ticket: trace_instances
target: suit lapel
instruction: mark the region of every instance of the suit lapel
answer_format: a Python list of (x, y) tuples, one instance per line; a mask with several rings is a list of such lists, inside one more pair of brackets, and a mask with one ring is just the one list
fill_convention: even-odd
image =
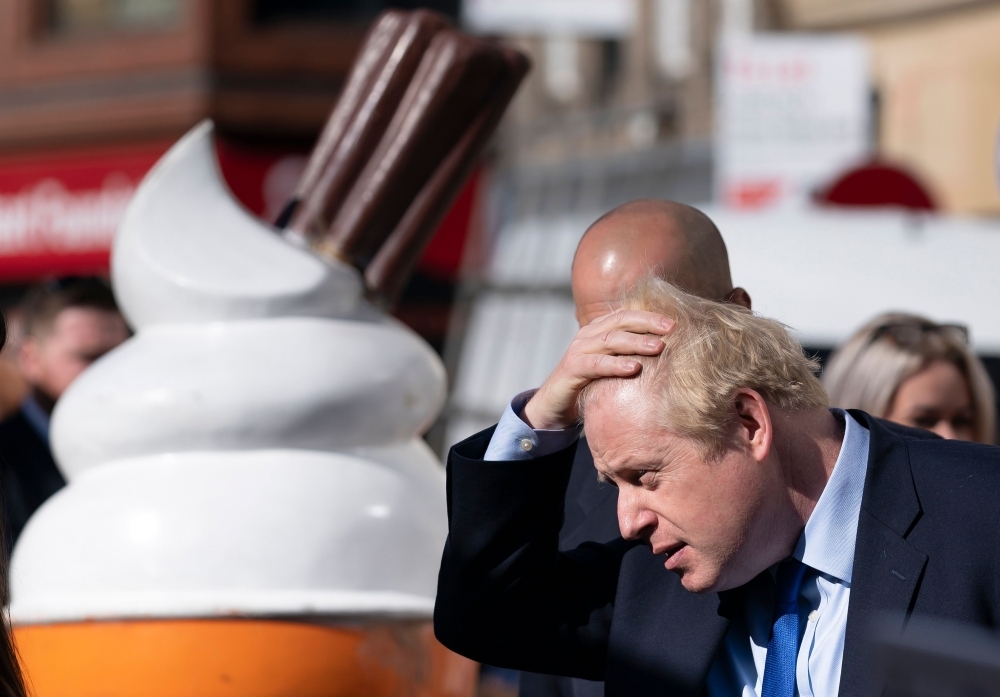
[(869, 639), (875, 621), (885, 629), (902, 628), (927, 562), (927, 555), (911, 546), (905, 538), (922, 513), (914, 486), (906, 441), (883, 428), (875, 419), (862, 412), (851, 411), (852, 416), (861, 423), (867, 425), (870, 435), (868, 468), (858, 527), (840, 687), (840, 694), (862, 697), (873, 697), (881, 693)]

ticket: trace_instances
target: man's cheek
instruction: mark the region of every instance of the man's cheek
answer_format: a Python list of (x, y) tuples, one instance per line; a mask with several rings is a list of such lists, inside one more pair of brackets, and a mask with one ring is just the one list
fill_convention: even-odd
[(60, 390), (64, 390), (89, 366), (89, 362), (73, 358), (65, 362), (57, 371), (56, 380), (59, 384)]

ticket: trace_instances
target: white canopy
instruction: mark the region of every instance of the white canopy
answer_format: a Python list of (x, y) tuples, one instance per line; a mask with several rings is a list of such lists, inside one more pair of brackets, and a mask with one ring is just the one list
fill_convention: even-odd
[(749, 290), (756, 311), (784, 322), (796, 330), (804, 344), (817, 347), (835, 347), (873, 316), (890, 309), (919, 313), (937, 321), (959, 322), (970, 327), (973, 346), (981, 354), (1000, 354), (1000, 221), (895, 212), (867, 212), (807, 209), (758, 213), (736, 213), (705, 207), (705, 212), (716, 222), (728, 246), (733, 282)]

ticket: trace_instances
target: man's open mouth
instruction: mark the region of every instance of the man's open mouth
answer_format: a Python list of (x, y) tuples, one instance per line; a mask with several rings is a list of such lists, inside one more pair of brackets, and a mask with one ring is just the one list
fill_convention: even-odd
[(658, 551), (653, 550), (655, 554), (665, 554), (668, 558), (677, 552), (682, 548), (686, 546), (686, 543), (680, 542), (664, 547), (663, 547)]

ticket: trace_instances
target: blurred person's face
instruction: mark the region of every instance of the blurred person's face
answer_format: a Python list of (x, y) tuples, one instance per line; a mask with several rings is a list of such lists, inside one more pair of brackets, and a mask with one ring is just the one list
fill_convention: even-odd
[(709, 457), (701, 443), (673, 434), (656, 420), (650, 400), (626, 387), (620, 393), (588, 402), (585, 420), (586, 434), (599, 475), (619, 488), (618, 517), (623, 538), (644, 541), (656, 555), (666, 554), (665, 567), (679, 575), (683, 586), (691, 592), (721, 591), (742, 585), (787, 553), (786, 547), (791, 543), (781, 531), (788, 514), (787, 485), (771, 450), (772, 434), (768, 409), (753, 391), (745, 390), (734, 400), (735, 422), (725, 452), (717, 458)]
[(963, 374), (952, 362), (939, 360), (931, 363), (901, 383), (893, 399), (890, 409), (885, 418), (903, 425), (927, 429), (947, 439), (975, 440), (975, 412), (968, 384)]
[(121, 315), (117, 311), (86, 307), (70, 307), (63, 310), (57, 315), (48, 331), (38, 337), (24, 337), (20, 354), (21, 367), (27, 381), (37, 390), (54, 401), (59, 399), (72, 382), (93, 362), (129, 338), (129, 331)]

